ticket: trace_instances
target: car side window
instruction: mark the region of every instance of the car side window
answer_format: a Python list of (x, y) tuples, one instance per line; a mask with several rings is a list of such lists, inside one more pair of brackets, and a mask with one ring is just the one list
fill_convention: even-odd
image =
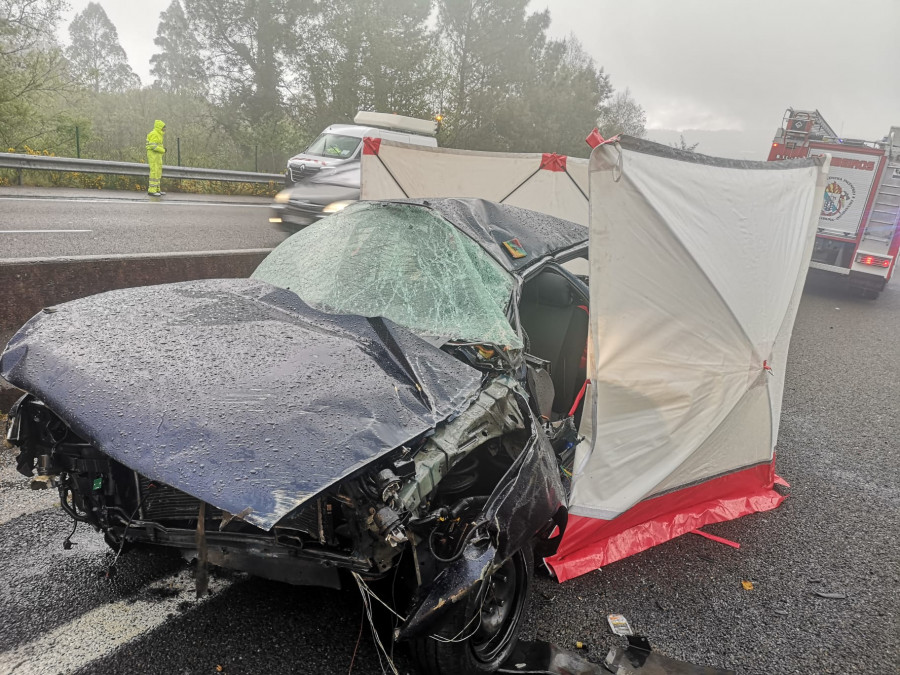
[(571, 259), (560, 265), (569, 272), (583, 281), (587, 284), (589, 276), (589, 260), (586, 256)]
[(586, 353), (589, 325), (589, 309), (587, 300), (573, 282), (562, 274), (550, 268), (525, 281), (520, 297), (519, 312), (521, 326), (527, 338), (526, 347), (529, 354), (548, 363), (554, 392), (551, 418), (559, 419), (568, 415), (587, 377)]

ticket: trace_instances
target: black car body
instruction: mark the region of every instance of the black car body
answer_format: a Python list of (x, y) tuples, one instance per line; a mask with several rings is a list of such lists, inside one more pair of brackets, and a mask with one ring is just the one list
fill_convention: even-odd
[(360, 161), (357, 159), (333, 168), (326, 168), (315, 173), (304, 176), (280, 192), (271, 206), (269, 221), (287, 233), (293, 233), (318, 221), (327, 216), (339, 211), (360, 198)]
[(209, 563), (291, 583), (337, 587), (351, 577), (368, 594), (370, 584), (389, 575), (397, 588), (395, 638), (412, 640), (414, 654), (427, 672), (491, 672), (512, 652), (526, 603), (534, 549), (548, 556), (565, 527), (566, 481), (573, 459), (587, 336), (587, 286), (559, 264), (586, 255), (587, 231), (581, 226), (526, 210), (475, 200), (361, 202), (291, 237), (271, 254), (250, 279), (208, 280), (112, 291), (43, 310), (15, 335), (0, 358), (0, 375), (28, 392), (10, 412), (6, 438), (19, 448), (18, 470), (55, 485), (68, 514), (101, 530), (114, 549), (139, 542), (177, 548), (204, 568)]

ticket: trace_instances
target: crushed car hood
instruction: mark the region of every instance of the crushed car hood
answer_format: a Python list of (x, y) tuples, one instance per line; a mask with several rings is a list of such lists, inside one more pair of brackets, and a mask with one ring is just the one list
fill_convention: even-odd
[(11, 383), (37, 396), (81, 437), (121, 463), (154, 480), (159, 480), (266, 530), (306, 500), (429, 430), (466, 407), (480, 387), (480, 373), (386, 319), (327, 314), (309, 307), (293, 293), (253, 279), (217, 279), (113, 291), (49, 308), (35, 316), (15, 335), (0, 358), (0, 374)]

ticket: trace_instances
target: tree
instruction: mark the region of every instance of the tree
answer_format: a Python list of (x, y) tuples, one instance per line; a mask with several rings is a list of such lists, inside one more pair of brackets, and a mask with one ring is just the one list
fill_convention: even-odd
[(304, 26), (301, 20), (314, 0), (192, 0), (184, 6), (190, 29), (199, 41), (209, 80), (209, 96), (214, 103), (218, 132), (226, 135), (240, 147), (245, 158), (260, 150), (260, 166), (275, 169), (276, 162), (283, 167), (280, 157), (284, 148), (296, 146), (297, 130), (286, 112), (285, 101), (287, 75), (285, 65), (289, 52), (309, 48), (297, 35), (303, 35)]
[(583, 140), (593, 127), (603, 104), (609, 97), (612, 91), (608, 76), (595, 63), (574, 36), (563, 40), (552, 40), (547, 42), (534, 66), (534, 74), (523, 88), (521, 100), (514, 103), (517, 108), (504, 113), (505, 126), (509, 128), (509, 150), (545, 152), (550, 151), (573, 156), (586, 156), (591, 150)]
[(185, 6), (190, 29), (199, 40), (214, 97), (220, 102), (236, 104), (244, 117), (252, 122), (258, 122), (279, 110), (283, 101), (281, 87), (284, 80), (284, 62), (287, 49), (306, 49), (305, 45), (292, 40), (291, 30), (301, 13), (302, 0), (193, 0)]
[(602, 107), (597, 123), (601, 135), (607, 138), (619, 134), (625, 134), (642, 138), (646, 130), (646, 115), (644, 110), (632, 97), (627, 87), (623, 92), (619, 92), (612, 96), (609, 102)]
[(357, 110), (366, 109), (416, 116), (431, 116), (434, 111), (431, 101), (431, 92), (436, 75), (434, 39), (427, 26), (432, 6), (431, 0), (347, 0), (342, 3), (319, 3), (295, 30), (307, 48), (294, 53), (291, 59), (297, 92), (295, 99), (315, 131), (329, 123), (352, 120)]
[(81, 150), (90, 156), (125, 159), (140, 157), (142, 139), (154, 118), (166, 119), (181, 138), (185, 162), (251, 168), (257, 153), (262, 170), (277, 170), (308, 139), (330, 123), (351, 121), (358, 110), (367, 109), (425, 118), (441, 113), (440, 144), (453, 147), (518, 152), (557, 152), (575, 156), (587, 153), (583, 138), (598, 121), (605, 136), (621, 131), (642, 135), (646, 117), (627, 89), (614, 97), (608, 76), (573, 37), (551, 40), (549, 11), (530, 12), (530, 0), (273, 0), (168, 0), (156, 32), (157, 53), (150, 59), (155, 86), (141, 90), (113, 26), (101, 7), (93, 1), (72, 22), (68, 65), (53, 38), (66, 0), (0, 0), (0, 142), (10, 147), (40, 136), (40, 147), (63, 153), (74, 152), (74, 125), (80, 126)]
[(500, 115), (499, 111), (512, 111), (521, 100), (523, 89), (535, 78), (534, 65), (541, 55), (546, 43), (545, 33), (550, 23), (549, 11), (527, 14), (528, 0), (438, 0), (438, 28), (442, 49), (445, 53), (449, 88), (443, 126), (444, 142), (457, 147), (502, 150), (509, 149), (510, 140), (505, 127), (509, 120)]
[(26, 143), (41, 145), (37, 140), (55, 130), (63, 121), (64, 111), (60, 103), (60, 94), (69, 89), (65, 61), (55, 39), (55, 32), (65, 6), (64, 0), (0, 0), (0, 149), (18, 148)]
[(200, 53), (200, 44), (190, 27), (182, 6), (180, 0), (173, 0), (168, 9), (162, 12), (154, 43), (162, 50), (150, 58), (152, 76), (156, 77), (154, 85), (167, 91), (178, 94), (202, 94), (207, 90), (208, 84), (203, 60)]
[(377, 21), (366, 20), (367, 30), (366, 47), (363, 58), (364, 81), (369, 85), (364, 93), (364, 105), (377, 111), (394, 112), (415, 116), (422, 115), (429, 117), (435, 112), (428, 107), (428, 91), (432, 83), (436, 42), (427, 25), (432, 8), (432, 0), (377, 0), (367, 13)]
[(686, 142), (683, 134), (680, 134), (679, 143), (670, 143), (671, 147), (688, 152), (694, 153), (700, 142), (689, 144)]
[(55, 45), (54, 31), (66, 6), (65, 0), (0, 0), (0, 58), (7, 59), (12, 56), (32, 52)]
[(438, 0), (438, 28), (442, 50), (445, 54), (443, 81), (438, 81), (444, 123), (441, 140), (450, 146), (486, 150), (549, 152), (583, 156), (587, 150), (583, 140), (593, 126), (612, 90), (608, 78), (573, 36), (563, 40), (548, 39), (549, 11), (527, 13), (528, 0)]
[(66, 51), (72, 71), (77, 79), (95, 93), (106, 92), (117, 92), (140, 86), (140, 81), (128, 63), (127, 56), (119, 41), (116, 29), (99, 3), (90, 2), (82, 12), (76, 15), (69, 27), (71, 44)]

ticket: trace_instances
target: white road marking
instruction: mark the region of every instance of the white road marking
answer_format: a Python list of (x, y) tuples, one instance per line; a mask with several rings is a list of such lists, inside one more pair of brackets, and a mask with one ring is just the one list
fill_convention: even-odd
[[(168, 614), (178, 614), (181, 602), (190, 601), (194, 608), (208, 599), (194, 600), (194, 582), (188, 569), (154, 582), (150, 588), (178, 589), (180, 593), (157, 599), (124, 599), (98, 607), (42, 635), (33, 641), (0, 654), (0, 673), (36, 675), (56, 675), (60, 673), (71, 673), (108, 654), (124, 644), (159, 627), (168, 620)], [(232, 581), (209, 577), (209, 587), (215, 595), (229, 587)]]
[(125, 204), (161, 204), (171, 206), (199, 206), (245, 208), (270, 208), (270, 204), (227, 203), (194, 201), (168, 201), (163, 198), (156, 198), (152, 201), (140, 199), (111, 199), (77, 198), (33, 197), (22, 197), (0, 196), (0, 201), (36, 201), (48, 203), (66, 202), (75, 203)]
[(86, 229), (50, 229), (46, 230), (0, 230), (0, 234), (46, 233), (87, 233), (92, 232), (92, 230)]

